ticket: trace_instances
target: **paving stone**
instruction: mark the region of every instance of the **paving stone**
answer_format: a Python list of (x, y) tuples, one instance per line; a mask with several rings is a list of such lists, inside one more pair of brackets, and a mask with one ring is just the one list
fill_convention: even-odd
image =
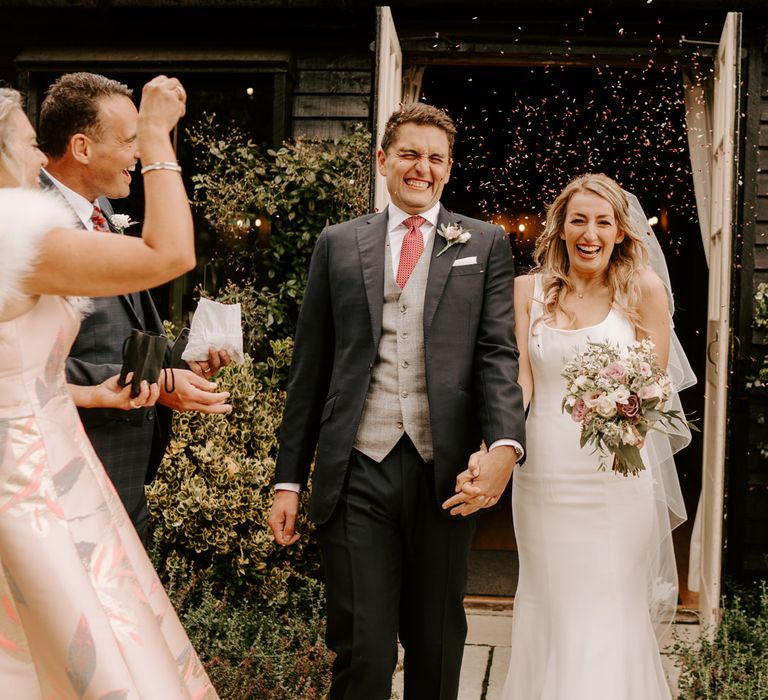
[(492, 663), (489, 675), (489, 679), (486, 696), (484, 700), (501, 700), (501, 696), (508, 669), (510, 657), (511, 649), (508, 645), (506, 646), (498, 646), (494, 648)]
[(700, 626), (697, 624), (675, 624), (671, 628), (663, 644), (662, 651), (662, 665), (664, 669), (671, 688), (673, 688), (673, 697), (678, 697), (677, 688), (681, 670), (672, 651), (672, 647), (678, 642), (686, 644), (696, 643), (700, 635)]
[(500, 613), (496, 614), (482, 613), (469, 613), (467, 617), (468, 626), (467, 645), (482, 644), (493, 646), (509, 646), (511, 642), (511, 630), (512, 620), (511, 613)]
[(484, 682), (487, 674), (489, 656), (492, 646), (465, 646), (461, 674), (459, 692), (459, 700), (481, 700)]

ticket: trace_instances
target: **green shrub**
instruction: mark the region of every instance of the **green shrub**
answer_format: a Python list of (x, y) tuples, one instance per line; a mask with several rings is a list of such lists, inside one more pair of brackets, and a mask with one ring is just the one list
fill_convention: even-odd
[(703, 632), (700, 640), (690, 644), (679, 642), (672, 648), (682, 669), (678, 686), (681, 700), (760, 700), (768, 698), (768, 591), (763, 583), (757, 591), (733, 595), (724, 605), (722, 620), (711, 640)]
[[(369, 210), (371, 139), (366, 127), (358, 125), (347, 134), (333, 141), (300, 138), (285, 143), (277, 150), (264, 151), (251, 142), (238, 128), (218, 125), (213, 114), (188, 132), (194, 150), (197, 174), (192, 177), (195, 189), (193, 203), (227, 245), (217, 246), (221, 276), (239, 287), (260, 284), (268, 338), (293, 337), (299, 307), (306, 287), (309, 262), (317, 238), (324, 226), (358, 216)], [(258, 228), (255, 223), (258, 218), (263, 223)]]
[[(255, 374), (249, 357), (244, 363), (226, 368), (217, 379), (220, 387), (231, 391), (232, 412), (225, 416), (187, 412), (174, 414), (172, 438), (157, 476), (147, 490), (148, 505), (154, 525), (155, 561), (162, 578), (166, 580), (187, 563), (214, 586), (214, 591), (259, 597), (267, 606), (286, 604), (294, 576), (305, 577), (316, 576), (318, 569), (317, 547), (306, 514), (307, 492), (303, 493), (298, 528), (304, 537), (289, 549), (276, 545), (266, 522), (273, 496), (273, 472), (284, 399), (283, 392), (270, 385), (273, 380)], [(290, 353), (290, 340), (272, 344), (279, 355), (269, 358), (274, 370), (285, 364), (285, 355)]]
[(193, 574), (182, 582), (178, 577), (169, 586), (169, 593), (193, 645), (197, 650), (212, 682), (221, 697), (227, 700), (311, 700), (325, 697), (329, 686), (332, 655), (324, 646), (324, 590), (322, 585), (310, 579), (303, 580), (283, 610), (267, 609), (249, 598), (215, 593), (211, 585)]

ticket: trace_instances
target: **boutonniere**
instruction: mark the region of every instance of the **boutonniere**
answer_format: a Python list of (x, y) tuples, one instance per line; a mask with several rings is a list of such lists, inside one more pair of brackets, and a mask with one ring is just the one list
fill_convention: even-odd
[(139, 222), (131, 220), (130, 216), (126, 214), (113, 214), (109, 217), (111, 223), (118, 233), (123, 234), (127, 228)]
[(452, 224), (448, 226), (444, 223), (439, 230), (440, 235), (444, 238), (446, 242), (444, 247), (439, 251), (436, 257), (438, 257), (449, 248), (455, 244), (463, 244), (470, 240), (471, 236), (470, 230), (464, 228), (457, 224)]

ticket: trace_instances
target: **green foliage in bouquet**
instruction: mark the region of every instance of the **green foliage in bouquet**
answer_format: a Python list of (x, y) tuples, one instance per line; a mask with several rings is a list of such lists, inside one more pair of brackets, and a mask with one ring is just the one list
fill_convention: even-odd
[(299, 138), (285, 143), (277, 150), (264, 150), (253, 143), (235, 126), (221, 126), (211, 114), (188, 133), (195, 153), (197, 174), (192, 177), (195, 187), (193, 203), (217, 232), (219, 241), (227, 241), (229, 245), (217, 245), (223, 275), (239, 287), (256, 284), (267, 316), (267, 332), (270, 339), (292, 336), (306, 285), (309, 262), (317, 238), (324, 227), (365, 213), (369, 207), (371, 149), (370, 133), (362, 124), (334, 141)]
[(701, 639), (692, 643), (677, 642), (672, 651), (680, 666), (679, 697), (684, 700), (738, 700), (768, 698), (768, 592), (764, 583), (759, 588), (731, 596), (724, 601), (722, 620), (712, 639), (703, 634)]

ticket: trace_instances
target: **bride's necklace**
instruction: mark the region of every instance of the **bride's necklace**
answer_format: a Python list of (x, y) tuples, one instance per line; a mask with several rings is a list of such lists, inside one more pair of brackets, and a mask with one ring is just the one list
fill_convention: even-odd
[(572, 285), (575, 293), (578, 298), (583, 300), (586, 293), (590, 291), (591, 289), (603, 286), (602, 282), (597, 283), (584, 288), (582, 291), (579, 291), (571, 280), (571, 285)]

